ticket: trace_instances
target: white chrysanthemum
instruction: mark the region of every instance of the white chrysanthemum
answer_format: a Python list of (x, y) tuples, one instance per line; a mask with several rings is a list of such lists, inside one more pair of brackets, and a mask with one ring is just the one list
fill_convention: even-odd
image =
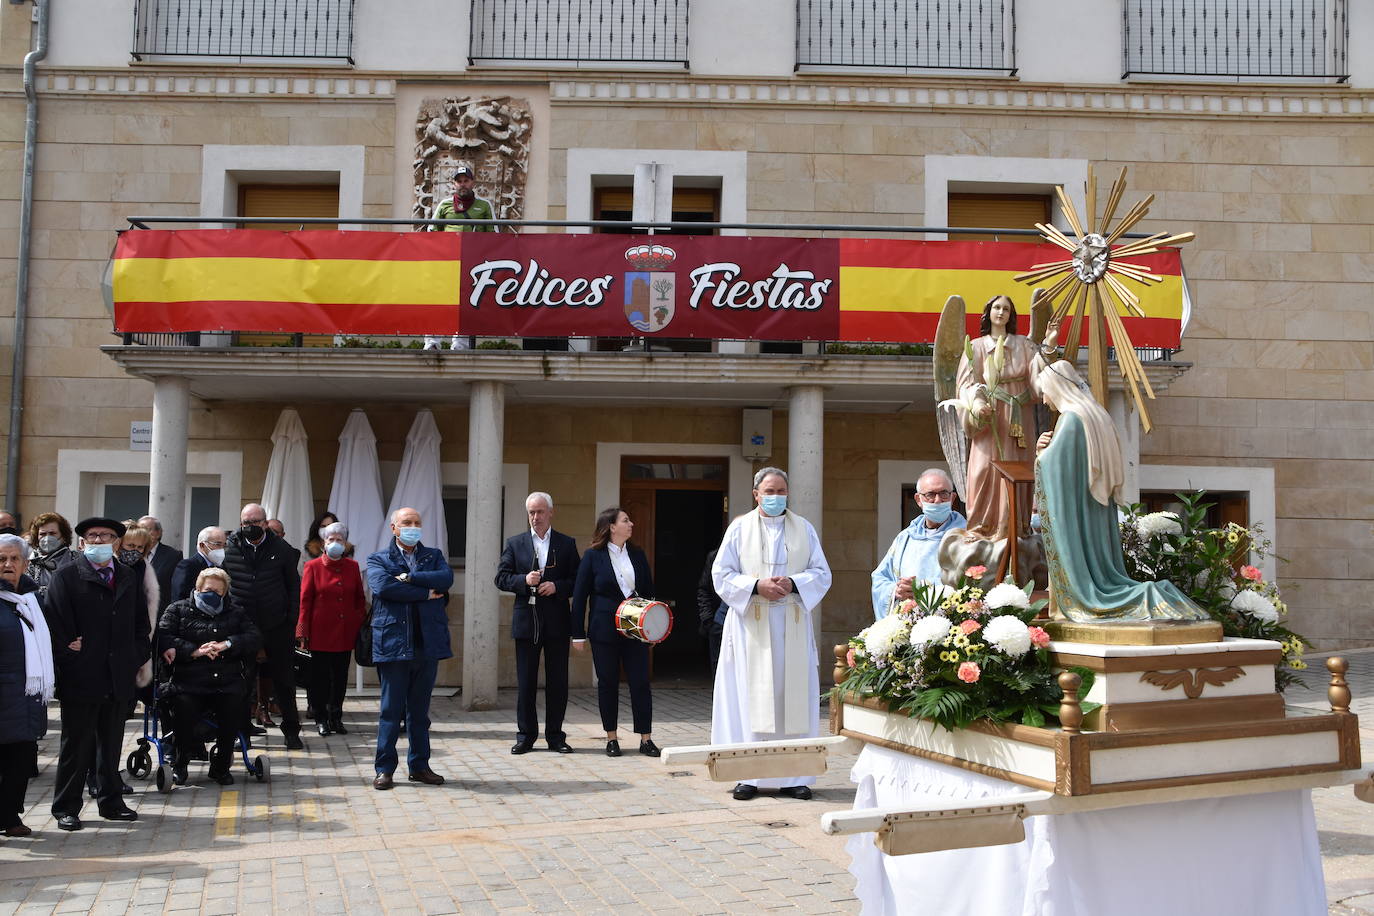
[(1015, 616), (1002, 615), (991, 619), (983, 628), (982, 635), (984, 640), (1006, 655), (1016, 658), (1023, 656), (1031, 647), (1031, 638), (1027, 625)]
[(909, 629), (905, 618), (898, 614), (890, 614), (872, 625), (860, 634), (866, 648), (871, 655), (880, 656), (889, 655), (892, 650), (907, 644)]
[(1278, 622), (1278, 613), (1276, 607), (1268, 598), (1253, 589), (1246, 589), (1237, 593), (1231, 603), (1233, 609), (1241, 611), (1266, 622)]
[(1138, 530), (1144, 537), (1152, 538), (1170, 534), (1182, 534), (1182, 527), (1177, 516), (1170, 512), (1154, 512), (1140, 517), (1137, 521)]
[(951, 626), (950, 621), (945, 617), (938, 614), (920, 618), (913, 624), (909, 634), (909, 640), (912, 646), (923, 647), (935, 642), (943, 640), (949, 635)]
[(1021, 610), (1029, 609), (1029, 599), (1022, 589), (1008, 583), (1003, 583), (997, 585), (988, 592), (983, 601), (989, 609), (994, 609), (1011, 607)]

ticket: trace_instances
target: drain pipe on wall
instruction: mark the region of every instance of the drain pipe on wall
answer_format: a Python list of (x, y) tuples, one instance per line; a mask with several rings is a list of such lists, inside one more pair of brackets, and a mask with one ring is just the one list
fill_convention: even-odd
[(48, 18), (50, 0), (34, 0), (36, 16), (36, 41), (33, 49), (25, 56), (23, 64), (23, 83), (26, 99), (25, 133), (16, 281), (16, 293), (9, 432), (7, 446), (5, 489), (5, 499), (10, 511), (19, 517), (18, 494), (19, 464), (23, 414), (30, 251), (32, 230), (33, 191), (37, 137), (38, 108), (35, 75), (36, 64), (47, 56)]

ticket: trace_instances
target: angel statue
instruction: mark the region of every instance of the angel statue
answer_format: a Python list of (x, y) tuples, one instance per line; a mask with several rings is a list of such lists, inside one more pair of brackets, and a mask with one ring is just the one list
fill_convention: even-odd
[(1136, 582), (1125, 571), (1116, 506), (1121, 500), (1124, 465), (1115, 426), (1109, 414), (1093, 397), (1072, 363), (1062, 360), (1048, 364), (1038, 359), (1033, 388), (1048, 406), (1060, 415), (1054, 430), (1038, 437), (1035, 483), (1054, 611), (1074, 622), (1156, 620), (1210, 620), (1207, 614), (1170, 582)]

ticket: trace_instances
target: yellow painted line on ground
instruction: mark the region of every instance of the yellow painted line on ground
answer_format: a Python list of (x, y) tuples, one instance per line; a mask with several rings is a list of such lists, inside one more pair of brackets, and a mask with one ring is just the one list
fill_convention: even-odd
[(303, 822), (320, 822), (322, 818), (319, 804), (317, 800), (313, 798), (305, 798), (296, 807)]
[(220, 794), (215, 820), (214, 833), (215, 839), (236, 837), (238, 830), (240, 793), (236, 790), (223, 790)]

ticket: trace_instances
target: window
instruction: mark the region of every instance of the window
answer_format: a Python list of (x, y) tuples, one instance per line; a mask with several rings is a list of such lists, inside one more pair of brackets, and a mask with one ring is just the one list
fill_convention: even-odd
[[(105, 483), (102, 489), (103, 506), (100, 511), (103, 516), (116, 519), (137, 519), (147, 514), (150, 503), (150, 489), (147, 483)], [(223, 525), (220, 516), (220, 488), (216, 486), (193, 486), (188, 486), (189, 532), (197, 532), (206, 527)]]
[(137, 0), (134, 9), (134, 44), (131, 55), (138, 61), (180, 57), (223, 58), (239, 63), (255, 59), (262, 63), (288, 60), (320, 60), (352, 64), (353, 0), (256, 0), (250, 3), (233, 3), (222, 0)]
[(509, 64), (561, 62), (569, 64), (611, 62), (663, 65), (686, 65), (688, 50), (688, 0), (578, 0), (554, 3), (543, 0), (472, 0), (468, 62)]
[(1080, 214), (1085, 210), (1084, 190), (1087, 174), (1087, 160), (968, 156), (925, 156), (926, 224), (933, 226), (978, 226), (990, 228), (1004, 228), (985, 220), (1014, 221), (1018, 224), (1005, 228), (1033, 228), (1028, 217), (1042, 213), (1035, 201), (1049, 201), (1048, 222), (1061, 228), (1068, 226), (1055, 196), (1055, 186), (1063, 186)]
[(449, 556), (450, 565), (463, 565), (466, 554), (466, 521), (468, 498), (466, 486), (446, 485), (443, 489), (442, 500), (446, 524)]
[[(1015, 194), (949, 193), (946, 225), (952, 227), (1019, 229), (1034, 229), (1037, 223), (1048, 223), (1051, 218), (1051, 198), (1049, 194)], [(1041, 240), (1035, 236), (1009, 235), (1004, 236), (994, 233), (967, 234), (961, 233), (953, 237), (958, 240), (994, 240), (1028, 242), (1034, 243)]]

